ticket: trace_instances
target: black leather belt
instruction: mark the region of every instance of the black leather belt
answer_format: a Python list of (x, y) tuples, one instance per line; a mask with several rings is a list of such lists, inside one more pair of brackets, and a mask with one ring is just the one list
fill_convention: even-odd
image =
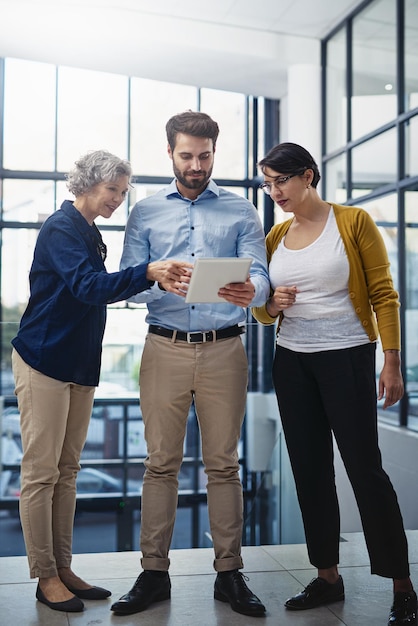
[(149, 325), (149, 332), (155, 334), (168, 338), (183, 341), (190, 343), (201, 343), (210, 342), (222, 339), (229, 338), (242, 334), (246, 331), (244, 326), (235, 325), (230, 327), (218, 330), (213, 330), (202, 332), (187, 332), (172, 330), (161, 326), (153, 325)]

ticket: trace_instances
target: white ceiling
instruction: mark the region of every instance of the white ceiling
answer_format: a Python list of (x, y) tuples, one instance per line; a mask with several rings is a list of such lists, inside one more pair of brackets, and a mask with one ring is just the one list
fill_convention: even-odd
[[(159, 80), (213, 88), (281, 99), (287, 92), (288, 66), (300, 64), (320, 65), (320, 40), (342, 21), (363, 0), (208, 0), (201, 6), (194, 0), (0, 0), (0, 56), (15, 57)], [(373, 89), (376, 80), (378, 91), (392, 65), (395, 51), (394, 27), (396, 6), (394, 0), (378, 0), (366, 14), (356, 32), (356, 46), (363, 48), (364, 64), (361, 89), (364, 94)], [(414, 82), (413, 90), (418, 91), (418, 73), (411, 69), (418, 66), (418, 0), (405, 0), (407, 15), (405, 35), (409, 57), (409, 80)]]
[(360, 0), (212, 0), (200, 4), (191, 0), (0, 0), (0, 56), (21, 58), (159, 80), (201, 86), (280, 99), (287, 91), (287, 69), (290, 64), (320, 64), (320, 40), (354, 8), (360, 4)]

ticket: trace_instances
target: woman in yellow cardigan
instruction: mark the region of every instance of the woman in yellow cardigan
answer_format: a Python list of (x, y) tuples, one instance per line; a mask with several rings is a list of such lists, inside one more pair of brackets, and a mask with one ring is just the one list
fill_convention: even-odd
[(316, 162), (306, 149), (294, 143), (282, 143), (272, 148), (260, 164), (264, 177), (263, 189), (291, 219), (272, 227), (266, 241), (272, 294), (264, 306), (251, 309), (255, 318), (263, 324), (277, 323), (276, 348), (273, 369), (273, 380), (302, 515), (310, 561), (318, 569), (318, 576), (301, 592), (286, 601), (286, 608), (292, 610), (308, 609), (344, 599), (344, 584), (338, 571), (340, 520), (334, 473), (332, 432), (337, 443), (358, 504), (373, 573), (393, 579), (394, 598), (388, 622), (390, 626), (416, 624), (417, 600), (410, 578), (407, 542), (396, 494), (389, 478), (383, 469), (378, 445), (375, 361), (375, 346), (379, 333), (384, 353), (384, 363), (379, 380), (378, 399), (384, 398), (384, 408), (393, 405), (402, 397), (404, 389), (400, 366), (399, 300), (392, 281), (386, 249), (377, 227), (367, 212), (359, 208), (343, 206), (323, 201), (316, 190), (320, 177)]

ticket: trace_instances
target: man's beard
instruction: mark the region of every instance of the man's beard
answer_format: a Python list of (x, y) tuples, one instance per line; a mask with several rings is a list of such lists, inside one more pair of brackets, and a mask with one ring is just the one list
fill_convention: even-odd
[(213, 167), (208, 171), (200, 170), (200, 172), (203, 176), (200, 178), (186, 178), (173, 162), (173, 168), (174, 174), (178, 182), (183, 186), (188, 189), (198, 189), (206, 187), (206, 186), (210, 179), (212, 172)]

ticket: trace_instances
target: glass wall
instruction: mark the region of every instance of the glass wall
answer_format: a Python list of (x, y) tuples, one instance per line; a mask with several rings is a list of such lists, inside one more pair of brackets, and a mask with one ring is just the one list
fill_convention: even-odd
[(345, 30), (340, 30), (330, 41), (327, 48), (326, 81), (327, 86), (326, 95), (326, 111), (327, 109), (326, 122), (327, 152), (331, 152), (345, 144), (347, 133), (347, 75), (346, 52), (346, 44), (347, 36)]
[[(14, 473), (19, 461), (19, 429), (10, 364), (10, 343), (28, 298), (28, 276), (37, 234), (44, 220), (68, 197), (64, 175), (80, 155), (90, 149), (105, 148), (131, 161), (135, 175), (129, 197), (110, 220), (97, 220), (108, 248), (107, 270), (117, 271), (122, 248), (124, 228), (130, 207), (137, 201), (154, 193), (172, 179), (172, 164), (167, 154), (165, 123), (170, 116), (186, 109), (206, 111), (221, 124), (213, 176), (227, 188), (246, 196), (258, 206), (266, 229), (284, 216), (274, 215), (273, 203), (258, 190), (256, 161), (278, 140), (279, 103), (240, 94), (5, 58), (0, 69), (0, 94), (5, 104), (0, 114), (3, 142), (0, 158), (1, 393), (6, 397), (1, 439), (7, 442), (9, 474), (2, 473), (0, 503), (5, 493), (17, 502), (19, 484)], [(388, 249), (394, 281), (401, 298), (403, 367), (407, 392), (404, 402), (378, 415), (383, 419), (418, 430), (418, 195), (418, 55), (417, 51), (418, 7), (416, 0), (371, 0), (345, 19), (323, 42), (323, 195), (341, 203), (363, 206), (375, 219)], [(122, 303), (110, 306), (103, 348), (102, 375), (83, 459), (83, 470), (78, 487), (80, 510), (96, 516), (99, 508), (110, 514), (109, 526), (121, 528), (105, 550), (136, 548), (138, 533), (138, 490), (141, 484), (144, 449), (138, 391), (138, 372), (146, 330), (146, 308)], [(268, 464), (249, 472), (245, 439), (241, 445), (242, 476), (245, 494), (245, 542), (281, 542), (285, 534), (300, 533), (299, 518), (289, 506), (294, 489), (289, 472)], [(186, 447), (186, 461), (180, 479), (180, 508), (172, 547), (207, 547), (209, 535), (205, 499), (205, 487), (195, 415), (191, 409)], [(274, 344), (273, 327), (262, 327), (249, 318), (246, 344), (250, 367), (250, 391), (269, 397), (271, 391), (270, 368)], [(286, 503), (280, 508), (282, 519), (272, 514), (275, 500)], [(270, 437), (276, 448), (283, 449), (283, 442)], [(384, 356), (378, 352), (378, 366)], [(85, 544), (78, 551), (89, 551)]]
[(397, 109), (396, 37), (396, 1), (390, 0), (374, 0), (352, 20), (352, 72), (351, 79), (353, 92), (349, 94), (351, 105), (351, 139), (356, 139), (392, 120), (396, 117)]
[[(132, 77), (131, 81), (130, 116), (130, 158), (135, 172), (140, 175), (157, 176), (171, 176), (172, 172), (171, 161), (166, 157), (167, 151), (167, 143), (165, 131), (165, 124), (172, 115), (188, 109), (197, 110), (198, 106), (199, 92), (195, 87), (185, 86)], [(151, 194), (157, 189), (150, 189)]]
[[(11, 340), (15, 335), (29, 296), (28, 278), (37, 236), (45, 219), (60, 207), (63, 200), (70, 197), (64, 177), (79, 156), (90, 150), (105, 149), (131, 161), (134, 175), (129, 196), (109, 221), (99, 217), (96, 222), (102, 233), (108, 252), (106, 267), (109, 272), (118, 271), (123, 244), (124, 229), (130, 208), (139, 200), (153, 194), (173, 179), (172, 162), (168, 156), (165, 124), (172, 115), (188, 109), (205, 111), (219, 123), (220, 131), (215, 160), (214, 179), (221, 179), (224, 187), (257, 201), (256, 163), (265, 146), (258, 111), (265, 102), (242, 94), (188, 86), (8, 58), (0, 61), (0, 92), (3, 96), (4, 108), (0, 110), (0, 128), (4, 129), (0, 161), (0, 200), (1, 360), (0, 395), (5, 405), (0, 412), (1, 429), (0, 462), (0, 516), (6, 512), (14, 519), (17, 515), (21, 450), (19, 420), (11, 368)], [(106, 545), (101, 544), (100, 550), (135, 549), (138, 540), (139, 498), (146, 454), (138, 386), (139, 368), (147, 327), (145, 306), (120, 303), (108, 306), (108, 317), (104, 339), (101, 375), (77, 484), (79, 510), (92, 516), (92, 524), (99, 524), (97, 509), (107, 513), (109, 527), (119, 527)], [(205, 491), (206, 476), (203, 471), (196, 417), (192, 406), (185, 446), (185, 458), (180, 477), (180, 507), (172, 547), (208, 547), (210, 534), (207, 517)], [(256, 497), (252, 489), (256, 476), (247, 475), (243, 441), (240, 447), (245, 500)], [(255, 536), (254, 527), (261, 528), (259, 516), (251, 513), (245, 533), (249, 540)], [(80, 543), (76, 522), (75, 545)], [(257, 371), (258, 363), (251, 360), (250, 365)], [(22, 540), (12, 543), (20, 546), (24, 554)], [(12, 549), (7, 540), (4, 550)], [(81, 551), (91, 551), (84, 544)]]
[[(58, 208), (64, 199), (70, 197), (64, 181), (65, 175), (79, 156), (89, 150), (103, 148), (132, 161), (134, 173), (134, 184), (127, 200), (109, 221), (99, 218), (96, 222), (103, 230), (108, 249), (107, 267), (110, 272), (118, 269), (123, 243), (123, 231), (129, 209), (135, 202), (155, 192), (172, 178), (172, 161), (168, 158), (165, 125), (171, 115), (187, 109), (197, 110), (198, 106), (218, 121), (221, 130), (216, 152), (214, 178), (220, 178), (232, 189), (243, 195), (248, 195), (248, 174), (253, 158), (248, 149), (249, 145), (249, 99), (246, 95), (154, 81), (14, 59), (4, 59), (4, 118), (1, 122), (4, 129), (3, 161), (0, 165), (2, 174), (1, 212), (3, 239), (1, 254), (2, 305), (16, 311), (16, 323), (28, 297), (28, 272), (38, 231), (45, 218)], [(145, 327), (142, 314), (140, 322), (136, 311), (127, 315), (122, 302), (120, 316), (125, 321), (109, 323), (104, 346), (104, 362), (107, 363), (106, 352), (124, 344), (128, 338), (143, 336)], [(127, 390), (137, 389), (127, 368), (124, 385)], [(253, 136), (252, 144), (263, 146), (258, 136)], [(9, 342), (3, 342), (5, 356), (10, 349)], [(111, 376), (105, 367), (101, 378)], [(6, 373), (7, 366), (3, 359), (2, 369)]]
[(55, 166), (55, 135), (56, 99), (56, 68), (51, 65), (14, 59), (6, 59), (4, 63), (4, 118), (3, 167), (12, 170), (53, 170)]
[[(418, 430), (418, 309), (416, 279), (418, 267), (417, 254), (418, 213), (417, 208), (418, 170), (418, 74), (414, 68), (418, 68), (418, 50), (416, 44), (416, 36), (418, 29), (418, 4), (413, 0), (371, 0), (350, 16), (323, 41), (323, 58), (326, 59), (323, 78), (323, 100), (325, 104), (323, 115), (323, 163), (325, 194), (342, 203), (362, 206), (371, 214), (379, 227), (388, 250), (395, 285), (400, 294), (401, 310), (403, 374), (406, 382), (406, 397), (389, 411), (379, 412), (380, 418)], [(378, 355), (378, 369), (383, 357), (381, 351)]]

